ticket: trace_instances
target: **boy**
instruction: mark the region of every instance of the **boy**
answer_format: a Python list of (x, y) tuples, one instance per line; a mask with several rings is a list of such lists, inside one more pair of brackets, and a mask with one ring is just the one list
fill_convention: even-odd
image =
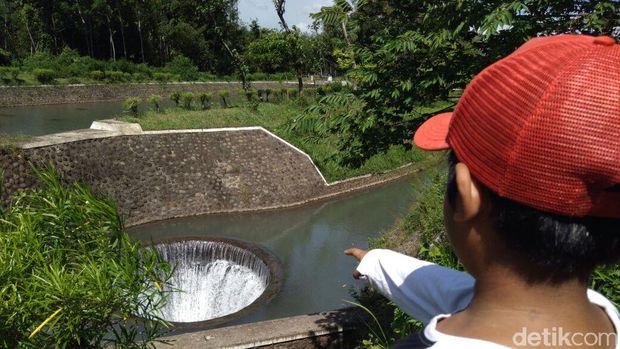
[(469, 274), (448, 269), (390, 251), (350, 249), (345, 252), (361, 261), (353, 276), (367, 278), (371, 285), (392, 300), (410, 315), (422, 321), (426, 327), (397, 345), (403, 348), (515, 348), (554, 347), (618, 348), (619, 317), (617, 309), (603, 296), (587, 288), (590, 275), (597, 266), (614, 263), (620, 256), (620, 73), (620, 47), (613, 38), (578, 35), (560, 35), (530, 40), (514, 53), (482, 71), (466, 89), (454, 112), (433, 117), (420, 127), (413, 138), (416, 146), (428, 150), (451, 149), (450, 169), (444, 207), (445, 228), (455, 253)]

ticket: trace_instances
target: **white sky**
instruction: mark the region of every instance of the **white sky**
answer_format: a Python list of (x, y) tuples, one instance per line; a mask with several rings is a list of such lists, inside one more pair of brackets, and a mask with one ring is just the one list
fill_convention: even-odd
[[(245, 24), (249, 24), (253, 19), (257, 19), (258, 23), (262, 26), (272, 28), (279, 28), (279, 21), (272, 0), (239, 0), (239, 10), (240, 18)], [(302, 30), (307, 30), (308, 26), (312, 24), (312, 20), (309, 16), (310, 13), (318, 12), (322, 6), (329, 6), (333, 4), (333, 0), (286, 0), (286, 11), (284, 16), (289, 26), (297, 26)]]

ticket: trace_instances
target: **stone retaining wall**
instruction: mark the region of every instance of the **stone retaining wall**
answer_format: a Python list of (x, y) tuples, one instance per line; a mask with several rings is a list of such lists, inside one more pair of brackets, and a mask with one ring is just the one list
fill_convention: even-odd
[[(25, 86), (0, 86), (0, 107), (54, 104), (70, 104), (103, 101), (118, 101), (130, 97), (137, 97), (146, 98), (151, 95), (167, 96), (173, 92), (216, 92), (223, 89), (231, 91), (231, 95), (236, 95), (241, 86), (240, 82), (204, 82), (200, 83), (174, 83), (160, 84), (156, 83), (120, 84), (71, 85)], [(253, 87), (259, 89), (269, 88), (273, 89), (297, 87), (297, 83), (287, 82), (253, 82)]]
[[(40, 165), (52, 163), (67, 181), (77, 180), (85, 183), (95, 190), (114, 199), (128, 226), (159, 220), (193, 215), (277, 209), (295, 206), (375, 186), (411, 173), (414, 169), (411, 165), (378, 176), (365, 176), (328, 185), (308, 155), (263, 128), (257, 127), (229, 129), (141, 132), (139, 126), (117, 125), (112, 123), (108, 130), (86, 130), (40, 137), (18, 149), (0, 151), (0, 161), (4, 174), (3, 202), (7, 204), (8, 196), (16, 191), (37, 185), (28, 163)], [(119, 131), (109, 131), (116, 127)]]

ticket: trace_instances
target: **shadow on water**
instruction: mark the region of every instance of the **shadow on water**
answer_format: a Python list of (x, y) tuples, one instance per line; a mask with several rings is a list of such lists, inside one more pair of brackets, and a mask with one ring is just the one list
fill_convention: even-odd
[(342, 251), (352, 246), (366, 248), (369, 239), (392, 227), (397, 220), (406, 214), (430, 179), (424, 171), (414, 176), (367, 192), (355, 194), (331, 201), (309, 205), (303, 207), (273, 212), (238, 214), (198, 216), (153, 223), (131, 228), (130, 232), (135, 238), (144, 240), (185, 237), (189, 236), (222, 237), (244, 240), (259, 244), (274, 253), (282, 262), (284, 270), (284, 283), (280, 292), (272, 301), (234, 323), (244, 323), (302, 314), (313, 313), (350, 306), (343, 300), (350, 300), (350, 288), (356, 285), (351, 275), (356, 263), (352, 258), (344, 255)]

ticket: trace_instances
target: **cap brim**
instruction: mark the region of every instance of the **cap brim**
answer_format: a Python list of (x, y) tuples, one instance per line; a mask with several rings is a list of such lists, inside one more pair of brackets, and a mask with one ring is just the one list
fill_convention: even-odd
[(449, 112), (436, 115), (430, 118), (419, 127), (415, 133), (413, 141), (416, 146), (422, 149), (432, 151), (436, 151), (450, 149), (447, 139), (449, 127), (451, 122), (453, 113)]

